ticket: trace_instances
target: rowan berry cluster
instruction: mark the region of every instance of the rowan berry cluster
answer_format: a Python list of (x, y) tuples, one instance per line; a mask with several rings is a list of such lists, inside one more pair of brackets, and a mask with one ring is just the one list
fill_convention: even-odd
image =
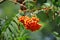
[(19, 17), (19, 22), (22, 22), (26, 29), (28, 30), (35, 31), (40, 29), (41, 25), (42, 24), (38, 24), (39, 20), (38, 18), (34, 17), (30, 18), (27, 16), (23, 16)]

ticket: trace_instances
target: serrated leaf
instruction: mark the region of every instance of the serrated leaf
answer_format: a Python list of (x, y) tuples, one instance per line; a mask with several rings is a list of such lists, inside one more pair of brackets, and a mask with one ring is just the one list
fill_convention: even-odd
[(11, 21), (12, 26), (17, 32), (18, 30), (18, 26), (15, 22)]
[(12, 25), (9, 25), (9, 27), (12, 31), (12, 33), (16, 35), (17, 33), (14, 29)]
[(17, 17), (14, 17), (13, 20), (15, 22), (18, 24), (19, 24), (18, 19)]

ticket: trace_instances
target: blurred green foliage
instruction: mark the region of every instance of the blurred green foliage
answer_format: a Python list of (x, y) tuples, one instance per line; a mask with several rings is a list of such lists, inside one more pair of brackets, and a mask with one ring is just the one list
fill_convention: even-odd
[[(25, 29), (23, 24), (21, 23), (19, 23), (18, 18), (23, 15), (24, 15), (24, 12), (19, 12), (20, 8), (20, 4), (19, 3), (15, 4), (13, 1), (13, 0), (12, 1), (8, 0), (6, 0), (6, 1), (0, 4), (0, 40), (60, 40), (60, 0), (42, 0), (44, 1), (40, 0), (37, 0), (37, 3), (34, 3), (33, 0), (25, 0), (26, 6), (29, 11), (26, 12), (26, 15), (31, 16), (33, 16), (30, 14), (36, 15), (36, 18), (37, 16), (40, 20), (40, 22), (38, 23), (42, 24), (42, 25), (41, 29), (34, 32), (32, 32), (28, 30)], [(46, 10), (46, 8), (47, 8), (47, 9)], [(33, 11), (34, 10), (36, 11)]]

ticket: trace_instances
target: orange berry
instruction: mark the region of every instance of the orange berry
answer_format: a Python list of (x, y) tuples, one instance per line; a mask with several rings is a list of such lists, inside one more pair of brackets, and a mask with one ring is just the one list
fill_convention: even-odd
[(35, 21), (39, 22), (39, 18), (34, 17), (30, 18)]
[(19, 22), (25, 23), (24, 22), (25, 16), (21, 16), (20, 18), (19, 16)]
[(40, 29), (41, 25), (39, 24), (38, 23), (39, 19), (35, 17), (30, 18), (27, 16), (23, 16), (19, 18), (19, 21), (23, 23), (23, 24), (27, 30), (35, 31)]

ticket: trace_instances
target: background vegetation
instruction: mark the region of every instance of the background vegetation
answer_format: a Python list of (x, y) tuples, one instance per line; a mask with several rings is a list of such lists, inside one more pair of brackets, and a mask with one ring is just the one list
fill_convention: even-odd
[[(42, 24), (42, 25), (41, 29), (34, 32), (32, 32), (28, 30), (25, 29), (23, 24), (18, 21), (18, 18), (23, 15), (24, 15), (24, 12), (23, 11), (19, 11), (20, 9), (20, 4), (18, 3), (16, 4), (14, 0), (7, 0), (3, 2), (2, 1), (4, 0), (0, 0), (0, 40), (60, 40), (60, 0), (34, 0), (36, 1), (30, 0), (25, 0), (25, 2), (27, 9), (26, 15), (31, 16), (37, 16), (40, 20), (40, 22), (38, 23)], [(31, 15), (32, 14), (34, 15)]]

